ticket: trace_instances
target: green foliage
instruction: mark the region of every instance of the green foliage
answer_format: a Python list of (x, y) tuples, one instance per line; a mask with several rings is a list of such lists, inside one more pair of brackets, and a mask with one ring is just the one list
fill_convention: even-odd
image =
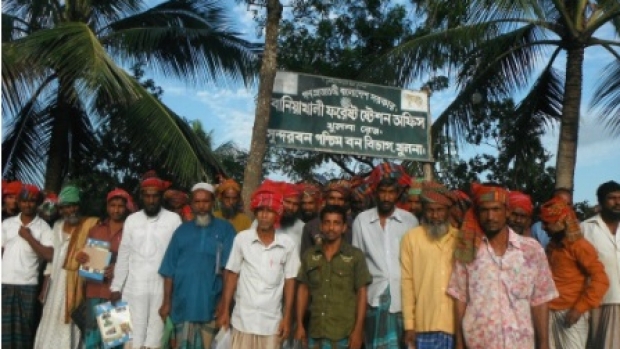
[[(333, 1), (309, 0), (311, 1), (294, 1), (294, 17), (282, 19), (279, 40), (278, 64), (280, 69), (345, 79), (369, 81), (360, 76), (360, 72), (371, 63), (411, 36), (413, 23), (409, 19), (406, 7), (401, 5), (393, 5), (391, 1), (381, 0), (355, 0)], [(271, 147), (268, 152), (264, 166), (265, 171), (283, 173), (295, 180), (314, 179), (320, 168), (322, 177), (331, 178), (369, 172), (374, 164), (382, 160), (377, 159)], [(438, 79), (432, 82), (438, 88), (446, 84), (445, 80)]]
[(139, 151), (148, 152), (159, 163), (176, 173), (180, 181), (186, 184), (209, 175), (213, 177), (223, 171), (216, 159), (194, 134), (188, 124), (151, 94), (119, 65), (147, 62), (149, 69), (193, 83), (212, 82), (224, 77), (250, 84), (256, 76), (259, 46), (239, 38), (239, 34), (231, 30), (231, 20), (217, 0), (167, 0), (149, 9), (143, 0), (107, 0), (94, 2), (46, 0), (8, 0), (3, 3), (2, 87), (3, 122), (8, 126), (3, 129), (2, 176), (12, 176), (30, 182), (40, 183), (44, 172), (47, 189), (58, 190), (62, 181), (70, 172), (75, 177), (80, 166), (92, 152), (97, 126), (113, 128), (133, 143)]
[[(141, 176), (149, 170), (155, 170), (159, 176), (173, 183), (173, 188), (188, 191), (193, 183), (188, 185), (180, 181), (175, 170), (170, 168), (163, 163), (146, 148), (137, 146), (127, 135), (129, 126), (123, 118), (112, 118), (110, 122), (101, 125), (97, 130), (97, 144), (92, 151), (88, 153), (74, 171), (75, 175), (72, 180), (79, 185), (83, 192), (83, 205), (82, 210), (84, 214), (99, 216), (105, 215), (105, 198), (108, 192), (117, 187), (123, 188), (137, 198), (139, 193), (139, 184)], [(243, 177), (243, 171), (248, 153), (240, 149), (230, 142), (214, 147), (212, 140), (212, 134), (204, 131), (200, 122), (196, 121), (190, 122), (180, 117), (182, 127), (195, 134), (197, 142), (202, 149), (211, 153), (226, 173), (238, 180)], [(132, 67), (133, 76), (155, 99), (160, 99), (165, 91), (151, 79), (145, 79), (143, 64), (137, 64)]]
[(506, 100), (502, 102), (490, 102), (480, 107), (471, 132), (466, 135), (466, 140), (469, 145), (484, 152), (466, 161), (456, 158), (452, 154), (446, 153), (440, 156), (439, 179), (451, 187), (467, 189), (471, 181), (494, 182), (503, 185), (510, 189), (524, 192), (532, 196), (533, 203), (537, 205), (549, 199), (553, 193), (555, 169), (546, 165), (551, 157), (542, 144), (541, 137), (544, 132), (544, 120), (533, 117), (529, 118), (514, 118), (519, 108), (512, 100)]
[[(557, 157), (558, 164), (557, 185), (572, 185), (575, 161), (582, 84), (583, 54), (586, 49), (597, 46), (609, 53), (613, 61), (600, 81), (596, 96), (593, 101), (597, 115), (607, 120), (610, 131), (618, 133), (620, 123), (618, 63), (620, 59), (618, 35), (620, 31), (620, 3), (616, 0), (580, 1), (521, 1), (503, 0), (491, 2), (484, 0), (451, 1), (447, 0), (414, 0), (418, 14), (425, 18), (423, 26), (410, 38), (366, 68), (362, 74), (364, 78), (374, 80), (383, 79), (387, 84), (405, 85), (424, 77), (431, 71), (442, 69), (457, 86), (457, 96), (438, 117), (433, 126), (433, 140), (442, 134), (461, 144), (476, 124), (477, 106), (472, 97), (477, 92), (487, 101), (499, 102), (517, 95), (524, 96), (514, 117), (534, 115), (550, 120), (561, 120), (560, 141), (566, 147), (561, 147)], [(569, 53), (566, 64), (569, 76), (553, 69), (561, 52)], [(605, 26), (611, 29), (611, 35), (600, 29)]]

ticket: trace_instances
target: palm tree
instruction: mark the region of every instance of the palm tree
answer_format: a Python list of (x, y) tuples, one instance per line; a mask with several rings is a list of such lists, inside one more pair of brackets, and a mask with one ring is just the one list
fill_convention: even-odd
[[(279, 0), (261, 0), (256, 3), (266, 8), (265, 39), (265, 47), (259, 75), (260, 77), (254, 123), (252, 132), (252, 136), (247, 164), (244, 173), (242, 196), (246, 212), (250, 212), (249, 208), (251, 196), (260, 183), (262, 175), (263, 163), (267, 149), (267, 132), (270, 113), (270, 104), (277, 68), (277, 61), (278, 33), (283, 10), (283, 7)], [(248, 1), (248, 3), (253, 3), (253, 1)]]
[[(571, 0), (500, 0), (491, 2), (484, 0), (468, 0), (465, 6), (459, 6), (460, 14), (448, 13), (454, 2), (445, 0), (425, 1), (420, 0), (419, 5), (426, 10), (431, 24), (427, 34), (405, 42), (380, 59), (376, 66), (366, 74), (383, 83), (406, 85), (416, 78), (440, 68), (445, 68), (452, 73), (458, 87), (458, 94), (454, 100), (437, 119), (433, 128), (435, 140), (441, 130), (453, 138), (461, 139), (473, 124), (481, 103), (480, 98), (496, 102), (522, 92), (526, 93), (517, 107), (515, 118), (560, 119), (560, 134), (557, 158), (556, 186), (573, 188), (582, 94), (584, 53), (587, 48), (599, 46), (609, 53), (613, 60), (608, 70), (608, 76), (600, 81), (598, 95), (594, 102), (600, 113), (616, 131), (620, 130), (620, 44), (617, 38), (620, 33), (620, 3), (616, 0), (581, 1)], [(556, 62), (563, 52), (566, 56), (565, 73), (556, 69)], [(609, 27), (615, 35), (609, 38), (597, 37), (603, 27)], [(440, 13), (445, 17), (437, 19), (434, 13)]]
[(200, 148), (192, 129), (126, 72), (123, 68), (143, 61), (154, 71), (195, 84), (226, 78), (251, 83), (258, 68), (256, 51), (259, 47), (239, 38), (238, 34), (230, 29), (230, 19), (226, 17), (217, 0), (168, 0), (148, 9), (143, 0), (8, 0), (3, 2), (2, 25), (2, 97), (4, 132), (2, 155), (3, 175), (10, 173), (22, 179), (37, 182), (45, 172), (45, 189), (58, 190), (65, 176), (95, 144), (94, 139), (98, 124), (125, 117), (127, 123), (126, 136), (139, 148), (149, 152), (169, 168), (174, 169), (180, 180), (187, 183), (222, 169), (210, 152)]

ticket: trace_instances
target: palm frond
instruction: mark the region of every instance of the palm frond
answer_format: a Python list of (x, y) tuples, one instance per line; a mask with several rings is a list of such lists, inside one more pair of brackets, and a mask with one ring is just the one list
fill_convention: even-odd
[(598, 0), (592, 16), (593, 20), (588, 24), (587, 30), (592, 34), (602, 27), (607, 24), (611, 24), (615, 31), (616, 37), (620, 36), (620, 3), (616, 0)]
[(4, 128), (8, 131), (3, 135), (2, 150), (2, 159), (3, 177), (8, 177), (15, 178), (32, 183), (40, 183), (45, 166), (45, 158), (46, 154), (40, 150), (49, 148), (49, 135), (51, 131), (52, 118), (48, 108), (44, 108), (36, 99), (31, 99), (22, 109)]
[(465, 85), (477, 81), (478, 90), (489, 96), (495, 96), (499, 99), (506, 97), (518, 90), (528, 86), (531, 75), (539, 61), (545, 57), (547, 52), (547, 45), (560, 43), (555, 40), (546, 40), (546, 33), (533, 23), (508, 33), (504, 33), (481, 43), (464, 63), (457, 81), (458, 85)]
[(97, 0), (99, 1), (94, 1), (89, 4), (91, 12), (89, 22), (94, 29), (98, 30), (107, 26), (112, 23), (120, 20), (126, 17), (137, 13), (144, 10), (144, 0)]
[(58, 23), (60, 19), (61, 6), (58, 0), (53, 0), (38, 1), (34, 0), (6, 0), (2, 2), (2, 7), (3, 13), (11, 14), (12, 15), (23, 20), (33, 32), (40, 29), (53, 27), (54, 23)]
[(394, 86), (405, 86), (427, 73), (443, 67), (452, 70), (458, 68), (465, 57), (486, 39), (497, 35), (498, 27), (496, 23), (485, 22), (476, 24), (451, 28), (445, 30), (416, 37), (398, 46), (377, 59), (360, 73), (360, 77), (367, 81)]
[(610, 133), (616, 137), (620, 136), (620, 60), (613, 60), (603, 71), (603, 78), (599, 80), (597, 87), (594, 92), (590, 108), (592, 110), (604, 120)]
[[(532, 25), (496, 37), (482, 43), (465, 63), (460, 72), (458, 79), (460, 89), (455, 99), (439, 116), (432, 125), (431, 132), (432, 139), (437, 139), (443, 133), (458, 143), (462, 143), (464, 134), (468, 131), (471, 126), (475, 116), (482, 112), (481, 107), (472, 100), (473, 93), (478, 93), (485, 99), (499, 101), (511, 96), (515, 92), (529, 85), (535, 62), (545, 54), (542, 47), (549, 42), (539, 39), (540, 29)], [(541, 104), (537, 107), (543, 108)]]
[[(525, 128), (536, 129), (552, 120), (560, 120), (562, 115), (562, 109), (564, 97), (564, 75), (557, 71), (553, 66), (555, 59), (561, 50), (557, 48), (549, 60), (549, 62), (527, 95), (520, 102), (515, 111), (515, 118), (526, 121), (533, 118), (533, 121), (528, 122)], [(538, 126), (534, 127), (532, 122)]]
[(182, 1), (170, 0), (140, 13), (112, 23), (102, 34), (101, 39), (114, 55), (125, 61), (145, 61), (154, 69), (166, 74), (173, 75), (190, 82), (214, 81), (224, 76), (250, 83), (258, 71), (258, 52), (260, 45), (254, 44), (240, 38), (240, 34), (231, 30), (231, 21), (224, 13), (224, 9), (217, 0), (188, 0)]
[(544, 1), (516, 0), (499, 0), (493, 1), (491, 5), (488, 0), (471, 0), (469, 6), (470, 18), (472, 22), (483, 22), (501, 20), (508, 18), (519, 18), (523, 19), (528, 18), (532, 18), (545, 19), (549, 12), (549, 7), (544, 5)]
[(41, 30), (15, 42), (15, 49), (20, 52), (21, 59), (29, 65), (40, 70), (46, 69), (57, 74), (59, 80), (75, 82), (77, 91), (76, 96), (92, 95), (98, 91), (102, 91), (114, 100), (125, 103), (131, 102), (137, 96), (132, 87), (132, 79), (126, 75), (124, 71), (113, 62), (99, 42), (97, 38), (87, 25), (83, 23), (72, 22), (60, 25), (54, 28)]
[(189, 185), (193, 182), (204, 179), (205, 176), (224, 172), (220, 165), (214, 157), (205, 141), (200, 139), (189, 124), (153, 96), (136, 81), (132, 81), (133, 87), (139, 92), (139, 97), (135, 102), (125, 105), (117, 103), (103, 94), (98, 95), (92, 107), (100, 115), (106, 115), (111, 121), (115, 118), (124, 118), (127, 133), (126, 137), (132, 141), (137, 152), (147, 152), (151, 158), (156, 158), (168, 168), (175, 170), (182, 185)]

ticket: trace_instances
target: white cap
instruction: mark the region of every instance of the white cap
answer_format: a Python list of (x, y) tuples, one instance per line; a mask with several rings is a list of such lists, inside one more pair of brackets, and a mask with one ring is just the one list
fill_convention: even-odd
[(194, 192), (198, 190), (204, 190), (213, 193), (215, 192), (213, 185), (212, 185), (208, 183), (201, 182), (196, 184), (192, 187), (191, 192)]

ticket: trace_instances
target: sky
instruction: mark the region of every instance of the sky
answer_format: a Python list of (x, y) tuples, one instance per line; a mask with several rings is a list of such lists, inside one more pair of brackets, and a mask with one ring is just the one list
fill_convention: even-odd
[[(240, 83), (222, 81), (205, 86), (191, 86), (184, 82), (157, 75), (150, 75), (164, 90), (163, 100), (173, 111), (191, 120), (201, 120), (205, 130), (213, 130), (215, 145), (231, 141), (245, 149), (249, 149), (254, 118), (256, 86), (247, 88)], [(600, 184), (609, 180), (620, 181), (620, 136), (612, 136), (600, 119), (595, 117), (589, 112), (588, 107), (596, 81), (602, 78), (602, 67), (611, 60), (611, 56), (600, 49), (593, 48), (586, 51), (584, 67), (584, 78), (582, 111), (575, 176), (575, 201), (587, 200), (592, 204), (596, 203), (596, 189)], [(236, 30), (251, 40), (262, 42), (263, 38), (257, 38), (255, 25), (253, 19), (252, 8), (231, 0), (226, 0), (229, 4), (230, 16), (236, 19)], [(451, 101), (455, 95), (454, 89), (432, 94), (430, 102), (432, 115), (437, 116)], [(542, 142), (548, 151), (556, 154), (559, 134), (559, 124), (549, 129)], [(459, 150), (460, 157), (466, 159), (478, 153), (488, 152), (488, 149), (469, 146)], [(562, 70), (566, 59), (559, 56), (557, 64)], [(608, 27), (600, 35), (610, 38), (612, 34)], [(549, 165), (555, 166), (555, 157), (550, 160)]]

